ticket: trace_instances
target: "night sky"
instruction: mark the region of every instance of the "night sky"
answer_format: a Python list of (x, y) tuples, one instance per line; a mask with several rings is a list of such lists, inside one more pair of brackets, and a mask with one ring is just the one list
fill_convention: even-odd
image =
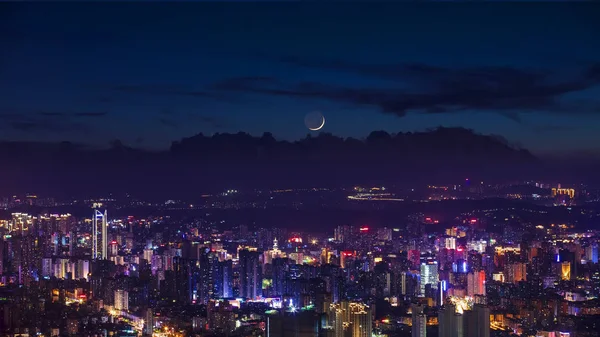
[(4, 4), (0, 8), (0, 140), (37, 141), (70, 141), (102, 146), (117, 138), (132, 146), (153, 149), (166, 149), (172, 141), (202, 133), (245, 131), (256, 136), (269, 131), (278, 139), (296, 140), (308, 134), (303, 117), (312, 111), (321, 111), (327, 121), (323, 131), (346, 137), (364, 137), (374, 130), (415, 131), (438, 126), (463, 126), (479, 132), (498, 134), (539, 154), (596, 151), (600, 140), (600, 4), (257, 4)]

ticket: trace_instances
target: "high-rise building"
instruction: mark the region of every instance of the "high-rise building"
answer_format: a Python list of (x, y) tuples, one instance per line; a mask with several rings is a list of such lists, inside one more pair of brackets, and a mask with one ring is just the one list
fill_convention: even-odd
[(439, 279), (438, 278), (438, 265), (436, 261), (429, 261), (426, 263), (421, 263), (420, 274), (420, 294), (425, 296), (425, 291), (426, 285), (431, 285), (432, 289), (437, 289)]
[[(108, 259), (108, 237), (107, 212), (105, 209), (104, 213), (94, 208), (94, 215), (92, 219), (92, 259)], [(100, 230), (101, 237), (101, 241), (100, 252), (98, 245), (98, 237), (99, 231), (98, 226), (99, 222), (101, 227)]]
[(0, 276), (4, 275), (3, 274), (4, 265), (3, 263), (4, 257), (4, 253), (5, 245), (3, 240), (0, 236)]
[(245, 249), (239, 251), (239, 263), (240, 297), (245, 298), (256, 299), (257, 297), (262, 295), (262, 271), (259, 259), (259, 253), (256, 251), (252, 251)]
[(467, 295), (473, 297), (476, 295), (481, 295), (485, 296), (486, 291), (485, 290), (485, 273), (482, 269), (478, 272), (470, 272), (467, 276)]
[(448, 249), (455, 250), (456, 248), (456, 238), (454, 237), (449, 237), (445, 238), (445, 248)]
[(468, 319), (466, 323), (469, 327), (473, 326), (474, 333), (468, 333), (467, 337), (490, 337), (490, 309), (486, 305), (480, 304), (475, 304), (471, 312), (467, 311), (465, 313), (472, 315), (474, 319)]
[(129, 301), (129, 295), (127, 291), (119, 289), (120, 290), (115, 290), (114, 295), (114, 306), (116, 310), (128, 311)]
[(148, 336), (152, 336), (153, 335), (154, 321), (154, 317), (153, 312), (151, 308), (147, 308), (144, 319), (144, 324), (143, 331), (144, 335)]
[(350, 318), (352, 329), (352, 337), (372, 337), (372, 317), (371, 308), (363, 304), (359, 303), (350, 303)]
[(383, 241), (391, 241), (392, 239), (392, 229), (390, 228), (385, 227), (377, 230), (377, 239)]
[(586, 247), (585, 251), (586, 255), (586, 260), (595, 264), (598, 263), (598, 243), (594, 243)]
[(571, 263), (569, 262), (562, 262), (561, 267), (561, 279), (567, 281), (571, 279)]
[(456, 306), (452, 304), (445, 304), (443, 308), (440, 309), (438, 315), (439, 333), (439, 337), (464, 337), (463, 324), (463, 319), (462, 315), (456, 312)]
[(417, 304), (412, 304), (412, 332), (411, 337), (426, 337), (426, 326), (427, 318), (424, 312), (424, 306)]
[(207, 314), (208, 326), (210, 330), (224, 335), (229, 335), (235, 328), (235, 316), (233, 312), (233, 308), (231, 304), (227, 301), (219, 301), (221, 302), (209, 301), (207, 308)]
[(218, 268), (217, 275), (215, 279), (216, 293), (216, 297), (221, 298), (228, 298), (233, 297), (233, 291), (232, 287), (233, 283), (233, 275), (232, 260), (226, 260), (218, 263)]
[(216, 288), (218, 287), (217, 277), (218, 263), (218, 258), (208, 247), (204, 247), (199, 257), (199, 276), (197, 286), (197, 297), (200, 304), (207, 304), (209, 300), (214, 298)]
[(461, 306), (457, 313), (457, 306), (447, 303), (439, 312), (438, 320), (439, 326), (439, 337), (490, 337), (490, 312), (488, 307), (482, 304), (476, 304), (470, 309), (464, 310)]
[(285, 255), (278, 247), (278, 240), (275, 238), (273, 241), (273, 246), (271, 250), (268, 250), (263, 253), (263, 260), (264, 264), (268, 264), (272, 263), (272, 260), (279, 257), (284, 257)]
[(527, 273), (526, 264), (518, 262), (510, 264), (509, 263), (506, 267), (506, 281), (510, 283), (516, 283), (527, 280)]

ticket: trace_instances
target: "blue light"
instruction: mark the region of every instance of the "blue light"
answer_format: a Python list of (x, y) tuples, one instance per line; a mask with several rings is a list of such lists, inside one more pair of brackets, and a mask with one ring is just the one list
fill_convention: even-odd
[(560, 262), (560, 256), (558, 253), (556, 257), (556, 262)]
[(467, 264), (465, 260), (463, 263), (463, 272), (466, 273), (467, 271)]

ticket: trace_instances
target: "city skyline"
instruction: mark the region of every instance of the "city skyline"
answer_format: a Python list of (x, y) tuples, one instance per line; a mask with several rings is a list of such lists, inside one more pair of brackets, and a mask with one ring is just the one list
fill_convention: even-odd
[[(142, 12), (138, 4), (4, 4), (2, 26), (7, 32), (0, 41), (6, 51), (0, 80), (2, 140), (54, 142), (65, 140), (102, 147), (117, 138), (129, 146), (156, 150), (167, 148), (172, 141), (198, 134), (247, 132), (255, 136), (270, 131), (277, 139), (298, 140), (310, 132), (303, 123), (306, 114), (319, 110), (328, 120), (322, 131), (343, 137), (365, 138), (374, 129), (391, 133), (417, 131), (439, 126), (470, 128), (485, 134), (499, 134), (537, 154), (597, 154), (598, 95), (600, 49), (593, 38), (599, 24), (593, 20), (598, 4), (493, 4), (486, 7), (478, 5), (414, 4), (346, 5), (344, 9), (326, 3), (315, 10), (315, 4), (145, 4)], [(510, 16), (511, 29), (504, 26)]]

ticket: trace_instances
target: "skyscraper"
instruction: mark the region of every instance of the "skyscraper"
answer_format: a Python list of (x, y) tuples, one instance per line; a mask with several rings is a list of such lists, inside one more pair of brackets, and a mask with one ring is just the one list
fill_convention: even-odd
[(218, 270), (218, 261), (216, 255), (210, 251), (209, 247), (204, 247), (199, 259), (199, 277), (197, 286), (198, 288), (197, 295), (200, 304), (207, 304), (210, 299), (214, 298), (216, 288), (218, 287), (218, 283), (216, 269)]
[(429, 262), (421, 264), (420, 273), (420, 294), (425, 296), (425, 288), (428, 284), (432, 286), (432, 288), (437, 289), (438, 279), (438, 265), (436, 261), (429, 261)]
[(464, 337), (463, 324), (463, 316), (456, 312), (456, 307), (452, 304), (445, 304), (443, 308), (439, 310), (438, 316), (439, 330), (439, 337)]
[(518, 262), (506, 265), (506, 276), (507, 282), (514, 283), (516, 283), (527, 280), (527, 273), (526, 264)]
[(239, 274), (240, 282), (240, 297), (245, 298), (256, 299), (257, 297), (262, 295), (262, 271), (259, 259), (259, 254), (258, 252), (245, 249), (239, 251), (239, 266), (240, 270)]
[(350, 303), (350, 318), (352, 329), (352, 337), (372, 337), (372, 315), (371, 308), (363, 304), (359, 303)]
[(153, 312), (151, 308), (147, 308), (146, 311), (144, 322), (144, 328), (143, 326), (144, 331), (144, 335), (149, 335), (150, 337), (153, 333), (154, 321), (154, 317)]
[(129, 298), (128, 294), (129, 295), (127, 291), (119, 289), (114, 292), (114, 306), (116, 310), (128, 311)]
[(485, 296), (485, 273), (482, 269), (478, 272), (470, 272), (467, 276), (467, 295), (473, 297), (476, 295), (481, 295)]
[(585, 248), (586, 257), (586, 260), (595, 264), (598, 263), (598, 244), (596, 243), (594, 243)]
[(412, 304), (412, 332), (411, 337), (426, 337), (426, 324), (427, 320), (426, 316), (423, 311), (425, 306), (417, 304)]
[[(94, 208), (94, 215), (92, 219), (92, 259), (108, 259), (108, 245), (107, 222), (107, 212), (105, 209), (104, 213)], [(101, 227), (100, 229), (101, 233), (101, 242), (100, 253), (98, 250), (98, 223), (100, 219), (100, 223)]]
[(452, 304), (446, 304), (439, 312), (438, 320), (439, 324), (439, 337), (490, 337), (490, 312), (487, 306), (480, 304), (475, 304), (471, 310), (459, 310), (462, 314), (456, 311), (457, 307)]
[(218, 298), (228, 298), (233, 297), (232, 282), (233, 284), (233, 277), (232, 260), (226, 260), (218, 263), (218, 269), (217, 276), (215, 282), (216, 290), (216, 294)]

